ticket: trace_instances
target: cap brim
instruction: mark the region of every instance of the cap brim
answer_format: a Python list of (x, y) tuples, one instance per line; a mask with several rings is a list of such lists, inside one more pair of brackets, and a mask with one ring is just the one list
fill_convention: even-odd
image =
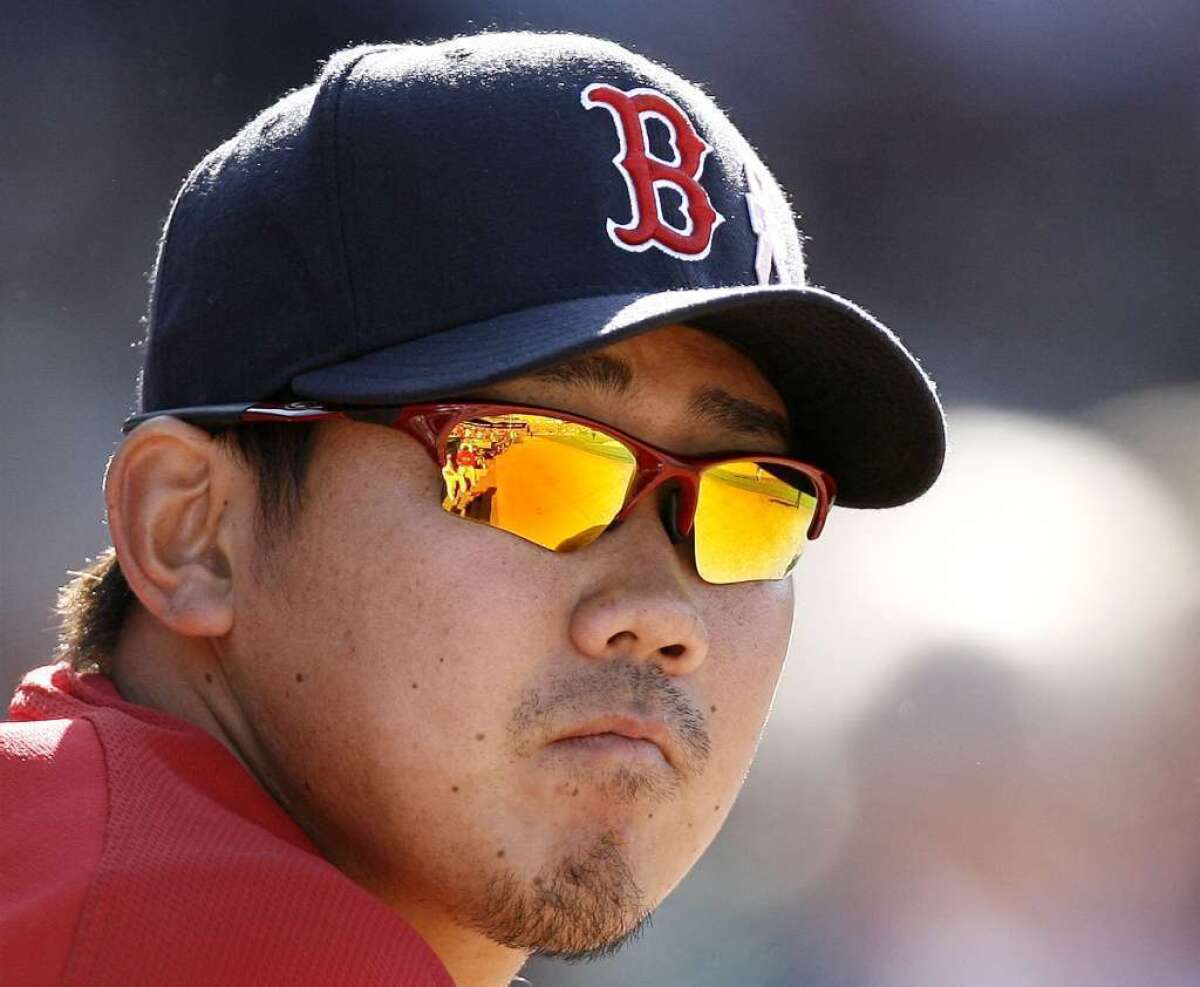
[(753, 358), (784, 399), (793, 425), (793, 454), (830, 472), (838, 483), (838, 505), (867, 508), (896, 506), (914, 499), (931, 486), (940, 471), (945, 453), (944, 418), (933, 384), (892, 332), (855, 304), (821, 288), (774, 286), (736, 287), (597, 296), (549, 304), (459, 326), (296, 376), (291, 389), (301, 398), (356, 404), (391, 404), (453, 396), (667, 324), (688, 323), (727, 340)]

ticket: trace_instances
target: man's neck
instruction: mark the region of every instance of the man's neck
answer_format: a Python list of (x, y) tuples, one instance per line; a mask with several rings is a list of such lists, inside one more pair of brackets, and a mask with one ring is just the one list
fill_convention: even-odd
[[(211, 641), (172, 634), (139, 608), (128, 617), (111, 660), (108, 673), (123, 700), (152, 708), (196, 725), (220, 741), (290, 816), (287, 801), (271, 777), (271, 764), (224, 673)], [(451, 920), (444, 911), (409, 900), (398, 901), (370, 875), (355, 875), (355, 868), (323, 849), (318, 834), (308, 833), (329, 862), (403, 918), (435, 952), (459, 987), (508, 987), (526, 961), (525, 953), (504, 947)]]
[(413, 928), (439, 957), (458, 987), (509, 987), (526, 961), (526, 953), (498, 945), (481, 934), (452, 921), (440, 910), (428, 910), (410, 900), (399, 904), (392, 904), (386, 895), (378, 895)]
[(263, 763), (251, 732), (245, 729), (238, 705), (226, 681), (214, 648), (207, 639), (190, 638), (172, 634), (139, 607), (126, 620), (110, 663), (109, 675), (122, 698), (129, 702), (155, 709), (196, 725), (222, 743), (244, 767), (262, 783), (255, 765)]

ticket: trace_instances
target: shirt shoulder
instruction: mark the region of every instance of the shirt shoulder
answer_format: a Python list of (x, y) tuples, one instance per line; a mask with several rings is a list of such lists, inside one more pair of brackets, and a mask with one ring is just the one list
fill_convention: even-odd
[(0, 963), (11, 982), (25, 985), (58, 984), (63, 978), (77, 925), (102, 854), (108, 807), (107, 773), (103, 754), (95, 728), (84, 719), (57, 719), (0, 723)]
[(187, 987), (217, 983), (271, 987), (301, 983), (387, 984), (391, 987), (454, 987), (435, 952), (398, 915), (326, 861), (304, 832), (228, 748), (201, 728), (158, 710), (126, 702), (108, 678), (49, 665), (26, 675), (8, 711), (16, 722), (0, 724), (0, 969), (23, 987), (51, 984), (118, 987), (151, 982)]

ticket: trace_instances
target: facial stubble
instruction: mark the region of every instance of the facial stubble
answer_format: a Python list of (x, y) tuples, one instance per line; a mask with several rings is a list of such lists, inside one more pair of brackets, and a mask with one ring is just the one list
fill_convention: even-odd
[(530, 881), (522, 882), (510, 868), (492, 877), (472, 925), (494, 942), (516, 949), (573, 962), (595, 959), (610, 955), (635, 938), (650, 924), (650, 914), (617, 834), (608, 832), (601, 834), (591, 846), (566, 857), (544, 869)]
[[(492, 874), (468, 923), (496, 943), (528, 952), (575, 962), (610, 955), (645, 931), (651, 918), (645, 895), (636, 880), (622, 837), (612, 829), (599, 833), (594, 841), (544, 866), (532, 879), (524, 879), (509, 867)], [(509, 733), (515, 755), (525, 757), (542, 748), (565, 718), (618, 702), (667, 721), (676, 737), (680, 763), (670, 779), (632, 767), (594, 772), (573, 765), (574, 778), (614, 804), (659, 803), (681, 796), (683, 780), (701, 774), (711, 752), (704, 716), (655, 664), (640, 666), (614, 661), (525, 692), (514, 711)]]

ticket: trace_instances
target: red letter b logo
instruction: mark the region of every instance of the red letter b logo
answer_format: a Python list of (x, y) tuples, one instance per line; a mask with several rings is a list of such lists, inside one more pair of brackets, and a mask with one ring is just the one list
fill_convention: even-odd
[[(641, 88), (625, 91), (597, 82), (585, 88), (580, 99), (585, 109), (602, 106), (613, 115), (621, 147), (613, 162), (624, 176), (629, 191), (632, 214), (629, 224), (620, 225), (610, 217), (606, 227), (614, 244), (637, 253), (653, 246), (683, 260), (699, 260), (708, 256), (714, 232), (724, 218), (716, 211), (699, 179), (706, 156), (711, 149), (676, 103), (654, 90)], [(648, 153), (646, 118), (655, 117), (667, 126), (677, 160), (669, 162)], [(682, 230), (667, 223), (662, 216), (658, 190), (663, 186), (674, 187), (682, 196), (681, 210), (687, 225)]]

